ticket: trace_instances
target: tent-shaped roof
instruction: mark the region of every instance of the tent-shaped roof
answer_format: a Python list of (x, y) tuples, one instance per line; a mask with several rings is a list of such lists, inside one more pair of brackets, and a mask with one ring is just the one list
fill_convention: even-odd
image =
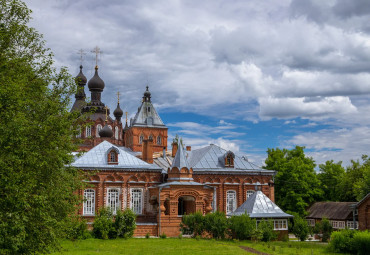
[[(107, 141), (102, 142), (78, 158), (76, 160), (72, 165), (72, 166), (80, 168), (89, 169), (131, 169), (154, 170), (161, 171), (161, 168), (157, 166), (146, 162), (136, 157), (130, 153), (120, 147), (114, 145)], [(108, 164), (108, 154), (112, 149), (116, 151), (118, 155), (118, 164)]]
[(181, 143), (178, 143), (178, 149), (174, 158), (172, 162), (172, 168), (175, 167), (177, 167), (179, 169), (186, 167), (184, 168), (190, 169), (190, 167), (185, 154)]
[(252, 218), (284, 218), (293, 217), (293, 216), (284, 212), (264, 194), (260, 191), (257, 191), (252, 195), (238, 208), (231, 214), (236, 215), (240, 215), (246, 213)]
[(167, 128), (161, 119), (159, 115), (151, 102), (145, 102), (145, 100), (139, 108), (138, 111), (135, 116), (132, 120), (131, 122), (131, 126), (146, 127)]

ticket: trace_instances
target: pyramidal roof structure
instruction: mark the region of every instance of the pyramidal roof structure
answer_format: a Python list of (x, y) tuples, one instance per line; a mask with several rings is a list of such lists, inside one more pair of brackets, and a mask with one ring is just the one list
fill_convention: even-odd
[(181, 143), (178, 143), (178, 149), (174, 158), (172, 162), (172, 168), (175, 167), (177, 167), (179, 169), (186, 167), (186, 168), (190, 169), (190, 166), (188, 162), (182, 146)]
[[(75, 162), (71, 164), (74, 167), (89, 169), (98, 169), (96, 170), (106, 169), (108, 170), (113, 168), (117, 170), (120, 169), (133, 169), (137, 170), (143, 169), (156, 170), (161, 171), (162, 169), (154, 164), (150, 164), (136, 157), (125, 150), (107, 141), (103, 141), (103, 142), (99, 144), (81, 156), (82, 157), (77, 158)], [(118, 155), (118, 164), (108, 164), (108, 154), (111, 150), (115, 150)]]
[(240, 215), (246, 213), (252, 218), (289, 218), (293, 216), (284, 212), (264, 194), (260, 191), (257, 191), (252, 195), (238, 208), (231, 215)]

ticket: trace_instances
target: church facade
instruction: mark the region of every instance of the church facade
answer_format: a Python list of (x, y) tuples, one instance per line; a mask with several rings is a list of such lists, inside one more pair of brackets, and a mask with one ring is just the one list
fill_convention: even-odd
[[(84, 112), (89, 112), (89, 119), (85, 125), (81, 124), (81, 131), (79, 135), (81, 139), (80, 151), (86, 151), (83, 155), (75, 160), (72, 165), (90, 174), (86, 175), (87, 188), (79, 191), (84, 201), (78, 213), (92, 223), (99, 209), (103, 207), (110, 207), (114, 214), (118, 210), (129, 208), (137, 214), (137, 228), (135, 232), (135, 236), (143, 236), (148, 233), (154, 236), (164, 233), (168, 236), (178, 236), (180, 232), (180, 226), (182, 215), (200, 211), (204, 214), (218, 210), (230, 215), (258, 190), (274, 203), (274, 171), (262, 169), (252, 164), (245, 158), (237, 155), (214, 144), (201, 148), (192, 150), (190, 146), (184, 147), (181, 141), (176, 140), (171, 143), (171, 152), (167, 146), (167, 128), (156, 111), (151, 101), (151, 95), (147, 86), (135, 117), (128, 124), (127, 118), (124, 126), (121, 120), (123, 113), (119, 103), (113, 113), (114, 119), (109, 116), (109, 110), (101, 101), (101, 94), (105, 86), (104, 82), (99, 78), (97, 66), (95, 74), (88, 82), (82, 72), (82, 68), (76, 79), (79, 87), (72, 110)], [(86, 96), (83, 88), (87, 82), (91, 95), (91, 102), (85, 103)]]

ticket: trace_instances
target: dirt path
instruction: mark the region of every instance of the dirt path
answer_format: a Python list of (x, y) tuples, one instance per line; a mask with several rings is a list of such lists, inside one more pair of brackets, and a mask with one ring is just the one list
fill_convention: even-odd
[(260, 255), (271, 255), (267, 253), (260, 252), (250, 247), (244, 246), (238, 246), (248, 252)]

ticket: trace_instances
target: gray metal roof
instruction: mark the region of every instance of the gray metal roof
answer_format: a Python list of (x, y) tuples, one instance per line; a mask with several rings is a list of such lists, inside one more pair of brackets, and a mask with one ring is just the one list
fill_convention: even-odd
[(138, 111), (135, 116), (131, 122), (131, 126), (154, 127), (159, 128), (166, 128), (165, 124), (164, 124), (156, 110), (151, 102), (142, 102), (141, 106), (139, 107)]
[(178, 167), (176, 168), (180, 169), (184, 167), (190, 169), (189, 163), (188, 162), (183, 148), (181, 144), (179, 142), (178, 145), (178, 149), (174, 158), (172, 162), (172, 166), (170, 167)]
[(192, 181), (187, 181), (189, 182), (183, 181), (184, 182), (176, 181), (171, 181), (173, 182), (168, 182), (160, 184), (156, 186), (153, 186), (153, 188), (161, 187), (172, 186), (170, 185), (183, 186), (204, 186), (208, 188), (212, 188), (213, 190), (213, 187), (211, 186), (196, 182)]
[(284, 212), (264, 194), (260, 191), (257, 191), (252, 195), (238, 208), (231, 215), (240, 215), (246, 213), (252, 218), (284, 218), (293, 217), (293, 216)]
[[(103, 141), (103, 142), (93, 148), (84, 154), (75, 161), (72, 166), (80, 168), (107, 169), (141, 169), (156, 170), (161, 171), (161, 168), (154, 164), (148, 164), (147, 162), (143, 161), (120, 147), (114, 145), (107, 141)], [(108, 152), (112, 149), (116, 150), (118, 154), (118, 164), (114, 165), (108, 164), (107, 160), (108, 156)]]

